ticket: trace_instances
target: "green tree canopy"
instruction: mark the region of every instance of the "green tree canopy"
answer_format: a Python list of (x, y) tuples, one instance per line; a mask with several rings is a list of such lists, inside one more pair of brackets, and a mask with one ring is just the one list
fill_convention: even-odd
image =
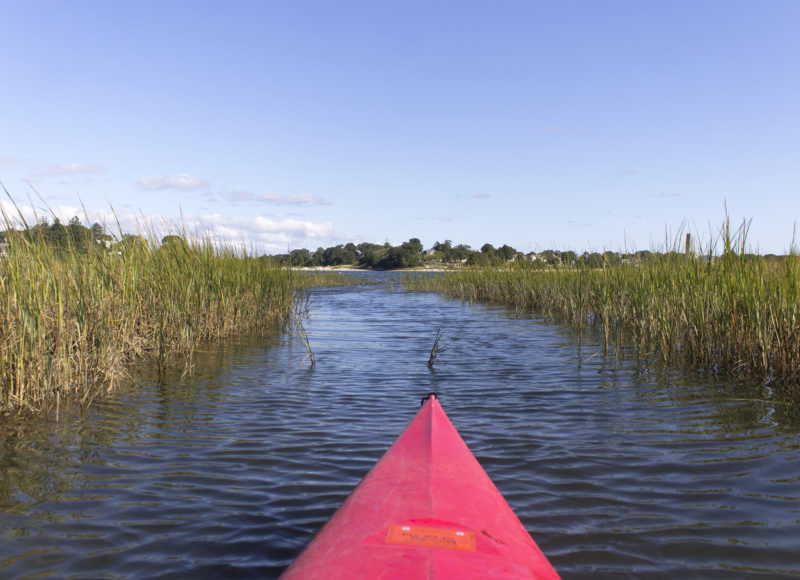
[(357, 263), (357, 259), (355, 251), (347, 248), (343, 245), (340, 245), (328, 248), (324, 251), (323, 258), (323, 266), (331, 266), (348, 265)]
[(500, 256), (505, 261), (509, 261), (513, 260), (516, 256), (518, 252), (512, 247), (507, 245), (504, 245), (496, 250), (496, 254)]
[(469, 245), (461, 244), (452, 249), (452, 257), (453, 261), (461, 262), (467, 260), (471, 255), (475, 253)]
[(290, 252), (290, 264), (293, 266), (302, 267), (306, 267), (311, 265), (312, 259), (310, 251), (306, 249), (297, 249)]
[(490, 255), (488, 252), (472, 252), (468, 257), (466, 263), (470, 266), (480, 266), (482, 267), (490, 265), (492, 261), (493, 254)]
[(423, 264), (422, 249), (422, 245), (419, 239), (413, 238), (397, 247), (390, 247), (375, 265), (375, 266), (381, 269), (388, 269), (409, 268), (418, 266)]
[(444, 262), (449, 262), (453, 261), (453, 251), (452, 244), (451, 240), (446, 240), (443, 243), (435, 242), (432, 248), (435, 253), (436, 257), (440, 260)]
[(167, 249), (174, 249), (185, 248), (187, 244), (185, 240), (182, 236), (176, 235), (165, 235), (161, 240), (161, 247)]

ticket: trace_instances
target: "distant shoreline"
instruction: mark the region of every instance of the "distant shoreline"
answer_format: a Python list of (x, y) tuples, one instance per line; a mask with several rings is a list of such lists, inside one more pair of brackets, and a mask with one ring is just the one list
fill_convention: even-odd
[(344, 266), (319, 266), (315, 267), (311, 266), (296, 267), (292, 267), (292, 270), (310, 272), (403, 272), (430, 272), (434, 273), (443, 272), (456, 271), (460, 269), (458, 266), (448, 267), (440, 265), (432, 266), (424, 266), (409, 268), (388, 269), (386, 270), (363, 267), (358, 267), (350, 265)]

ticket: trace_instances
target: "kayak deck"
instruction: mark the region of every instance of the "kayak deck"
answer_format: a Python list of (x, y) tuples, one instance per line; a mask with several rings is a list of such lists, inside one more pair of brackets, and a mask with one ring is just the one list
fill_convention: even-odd
[(413, 420), (281, 578), (285, 580), (320, 578), (325, 580), (366, 578), (395, 579), (438, 578), (468, 579), (473, 578), (541, 579), (559, 578), (557, 574), (455, 429), (435, 396), (430, 396)]

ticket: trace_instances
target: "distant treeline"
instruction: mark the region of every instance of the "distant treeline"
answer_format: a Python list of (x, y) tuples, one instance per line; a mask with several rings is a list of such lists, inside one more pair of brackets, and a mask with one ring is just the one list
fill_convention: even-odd
[[(418, 238), (413, 238), (397, 246), (363, 243), (359, 244), (349, 243), (326, 248), (319, 247), (313, 252), (307, 249), (297, 249), (285, 254), (270, 255), (261, 257), (275, 267), (323, 267), (350, 266), (383, 270), (410, 268), (433, 264), (479, 266), (501, 265), (523, 260), (539, 266), (583, 266), (591, 268), (600, 268), (625, 264), (642, 264), (657, 256), (687, 253), (672, 251), (662, 253), (645, 250), (627, 253), (610, 251), (577, 253), (573, 251), (548, 250), (523, 253), (506, 244), (496, 248), (487, 242), (478, 250), (474, 250), (468, 245), (463, 244), (453, 245), (452, 241), (437, 242), (426, 251)], [(781, 260), (781, 256), (771, 254), (761, 257), (769, 261)], [(704, 259), (704, 255), (697, 255), (700, 260)]]
[[(114, 238), (107, 234), (104, 227), (98, 223), (94, 223), (90, 228), (81, 224), (80, 220), (77, 216), (70, 219), (66, 226), (57, 217), (51, 223), (48, 218), (43, 218), (36, 225), (25, 228), (18, 232), (22, 238), (28, 242), (43, 242), (55, 248), (68, 249), (85, 252), (88, 246), (102, 245), (108, 248)], [(0, 243), (7, 243), (9, 231), (2, 231), (0, 235)]]
[[(490, 243), (483, 244), (478, 251), (465, 244), (453, 245), (451, 239), (435, 243), (427, 251), (417, 237), (398, 245), (365, 243), (349, 243), (325, 248), (319, 247), (313, 252), (307, 249), (295, 249), (286, 254), (264, 255), (259, 259), (274, 267), (324, 267), (349, 266), (380, 270), (404, 269), (436, 264), (478, 266), (497, 266), (523, 260), (538, 266), (583, 266), (595, 268), (625, 264), (641, 264), (656, 256), (690, 252), (688, 244), (685, 251), (652, 252), (647, 250), (632, 252), (585, 252), (581, 254), (571, 251), (548, 250), (524, 253), (506, 244), (496, 248)], [(65, 226), (58, 218), (42, 218), (38, 224), (20, 230), (21, 237), (31, 242), (43, 242), (55, 248), (81, 252), (91, 245), (121, 251), (132, 245), (153, 244), (153, 239), (146, 240), (142, 235), (123, 234), (120, 240), (108, 234), (102, 225), (95, 223), (88, 227), (82, 225), (78, 217), (72, 217)], [(185, 242), (181, 236), (167, 235), (160, 240), (160, 246)], [(784, 256), (769, 254), (759, 257), (771, 261), (780, 261)], [(0, 232), (0, 243), (6, 243), (7, 232)], [(701, 253), (699, 259), (705, 258)]]
[[(353, 244), (349, 243), (326, 248), (319, 247), (313, 252), (307, 249), (297, 249), (285, 254), (264, 256), (270, 263), (279, 266), (312, 267), (353, 266), (374, 269), (385, 270), (418, 267), (430, 263), (447, 264), (461, 264), (479, 266), (487, 266), (503, 264), (527, 257), (532, 258), (534, 254), (526, 255), (507, 245), (496, 248), (491, 244), (484, 244), (480, 250), (474, 250), (468, 245), (463, 244), (453, 245), (452, 241), (437, 242), (430, 248), (426, 250), (418, 238), (412, 238), (398, 246), (393, 246), (388, 243), (381, 245), (370, 243)], [(560, 263), (562, 254), (572, 254), (563, 259), (575, 261), (579, 258), (572, 252), (564, 253), (549, 251), (549, 258), (555, 263)]]

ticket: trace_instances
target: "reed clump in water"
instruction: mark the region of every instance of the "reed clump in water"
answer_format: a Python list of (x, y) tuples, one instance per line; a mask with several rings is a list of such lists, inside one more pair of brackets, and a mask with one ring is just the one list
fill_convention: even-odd
[(461, 272), (437, 276), (406, 278), (407, 287), (412, 290), (434, 290), (469, 301), (486, 301), (511, 305), (519, 309), (533, 310), (570, 324), (579, 331), (589, 326), (600, 327), (607, 348), (633, 344), (642, 360), (655, 358), (767, 383), (785, 394), (800, 394), (800, 259), (795, 252), (776, 260), (747, 254), (745, 250), (747, 223), (733, 233), (726, 221), (717, 240), (700, 256), (690, 249), (650, 255), (646, 261), (595, 268), (576, 266), (544, 269), (524, 262), (505, 269), (466, 269)]
[(0, 265), (0, 412), (22, 409), (42, 410), (65, 398), (87, 402), (104, 390), (109, 390), (124, 377), (129, 363), (152, 357), (159, 369), (182, 364), (187, 372), (191, 372), (193, 354), (201, 343), (221, 340), (236, 334), (254, 334), (285, 327), (291, 317), (296, 288), (348, 282), (341, 276), (304, 275), (287, 269), (277, 269), (241, 251), (217, 247), (209, 240), (191, 241), (185, 236), (167, 236), (160, 245), (153, 235), (123, 237), (124, 241), (109, 250), (99, 244), (56, 246), (41, 237), (15, 229), (6, 215), (6, 244)]

